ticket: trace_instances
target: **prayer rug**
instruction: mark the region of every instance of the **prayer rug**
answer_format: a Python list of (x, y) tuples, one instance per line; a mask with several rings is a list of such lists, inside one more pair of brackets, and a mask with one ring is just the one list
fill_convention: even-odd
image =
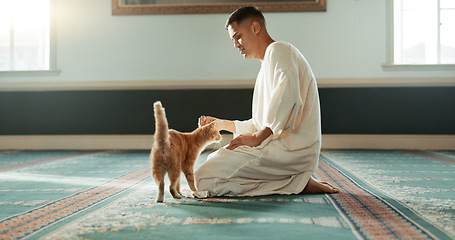
[[(330, 195), (321, 194), (309, 195), (278, 195), (255, 197), (194, 199), (189, 198), (173, 199), (167, 191), (165, 203), (155, 204), (157, 187), (150, 175), (148, 151), (38, 151), (0, 152), (0, 239), (222, 239), (295, 239), (299, 238), (316, 239), (454, 239), (454, 210), (455, 152), (387, 151), (324, 151), (321, 155), (319, 170), (313, 175), (318, 179), (330, 182), (341, 189), (342, 193)], [(197, 165), (203, 164), (209, 152), (205, 151), (198, 160)], [(188, 187), (182, 177), (182, 188)]]

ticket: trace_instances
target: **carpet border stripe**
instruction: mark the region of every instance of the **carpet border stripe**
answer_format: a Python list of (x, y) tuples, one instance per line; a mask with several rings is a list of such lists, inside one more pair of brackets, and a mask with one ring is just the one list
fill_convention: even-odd
[(416, 156), (418, 156), (426, 158), (443, 162), (451, 163), (455, 164), (455, 160), (447, 157), (424, 151), (412, 150), (403, 150), (402, 152)]
[(121, 193), (150, 178), (150, 167), (148, 166), (141, 169), (120, 176), (102, 184), (74, 194), (37, 208), (28, 211), (23, 213), (0, 220), (0, 239), (21, 239), (32, 235), (40, 231), (46, 227), (48, 227), (104, 201)]
[[(321, 176), (322, 180), (329, 180), (338, 184), (342, 188), (343, 186), (339, 182), (354, 185), (364, 193), (369, 195), (378, 203), (386, 206), (389, 208), (390, 212), (402, 218), (406, 219), (406, 223), (414, 225), (427, 236), (423, 239), (436, 239), (441, 238), (446, 239), (452, 239), (449, 233), (446, 232), (438, 226), (433, 224), (412, 209), (409, 208), (405, 205), (380, 191), (375, 189), (360, 179), (345, 171), (341, 171), (338, 169), (344, 169), (331, 161), (321, 153), (320, 169), (325, 176)], [(338, 204), (340, 204), (339, 207), (348, 218), (350, 218), (350, 222), (356, 225), (354, 217), (349, 215), (345, 208), (347, 207), (338, 202), (341, 193), (328, 196)], [(365, 239), (369, 239), (371, 237), (364, 234), (360, 233)], [(335, 178), (337, 174), (339, 178)], [(334, 172), (329, 174), (329, 171)]]

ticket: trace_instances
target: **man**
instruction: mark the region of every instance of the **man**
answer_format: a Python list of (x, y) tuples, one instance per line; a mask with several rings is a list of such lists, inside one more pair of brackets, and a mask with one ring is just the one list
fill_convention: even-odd
[(284, 42), (275, 42), (269, 35), (266, 29), (265, 20), (260, 10), (254, 7), (242, 7), (233, 12), (228, 19), (226, 27), (235, 47), (247, 59), (255, 58), (261, 60), (261, 68), (258, 74), (254, 90), (252, 116), (251, 120), (243, 121), (232, 121), (219, 119), (212, 117), (199, 117), (199, 125), (205, 125), (214, 121), (217, 128), (234, 133), (234, 138), (229, 145), (209, 155), (207, 161), (195, 172), (196, 184), (200, 194), (208, 196), (251, 196), (275, 194), (320, 193), (338, 193), (338, 189), (325, 182), (319, 182), (311, 177), (312, 173), (317, 169), (321, 143), (320, 111), (318, 91), (315, 78), (309, 65), (301, 53), (291, 44)]

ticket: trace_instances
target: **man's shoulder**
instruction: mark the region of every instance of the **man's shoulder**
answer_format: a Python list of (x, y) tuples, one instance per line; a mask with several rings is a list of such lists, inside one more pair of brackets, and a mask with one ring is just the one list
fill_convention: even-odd
[(268, 52), (268, 57), (269, 61), (273, 62), (278, 61), (282, 61), (286, 62), (293, 61), (290, 59), (298, 59), (294, 56), (298, 56), (301, 55), (300, 51), (291, 44), (287, 42), (281, 41), (280, 41), (272, 43), (269, 47)]
[(282, 41), (277, 41), (270, 44), (270, 53), (284, 52), (288, 52), (291, 48), (292, 45), (289, 43)]
[(291, 52), (290, 49), (290, 44), (285, 42), (279, 41), (281, 42), (274, 42), (271, 44), (269, 46), (266, 53), (267, 56), (265, 57), (269, 59), (269, 61), (278, 61), (289, 58)]

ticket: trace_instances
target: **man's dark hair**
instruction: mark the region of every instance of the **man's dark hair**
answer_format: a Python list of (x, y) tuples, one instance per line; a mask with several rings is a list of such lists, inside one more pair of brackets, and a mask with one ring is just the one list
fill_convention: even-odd
[(241, 7), (236, 10), (231, 14), (226, 23), (226, 28), (227, 30), (228, 26), (234, 22), (238, 22), (236, 23), (239, 24), (243, 21), (248, 19), (252, 19), (254, 21), (258, 21), (261, 26), (265, 28), (265, 19), (262, 13), (258, 8), (251, 6), (247, 6), (245, 7)]

